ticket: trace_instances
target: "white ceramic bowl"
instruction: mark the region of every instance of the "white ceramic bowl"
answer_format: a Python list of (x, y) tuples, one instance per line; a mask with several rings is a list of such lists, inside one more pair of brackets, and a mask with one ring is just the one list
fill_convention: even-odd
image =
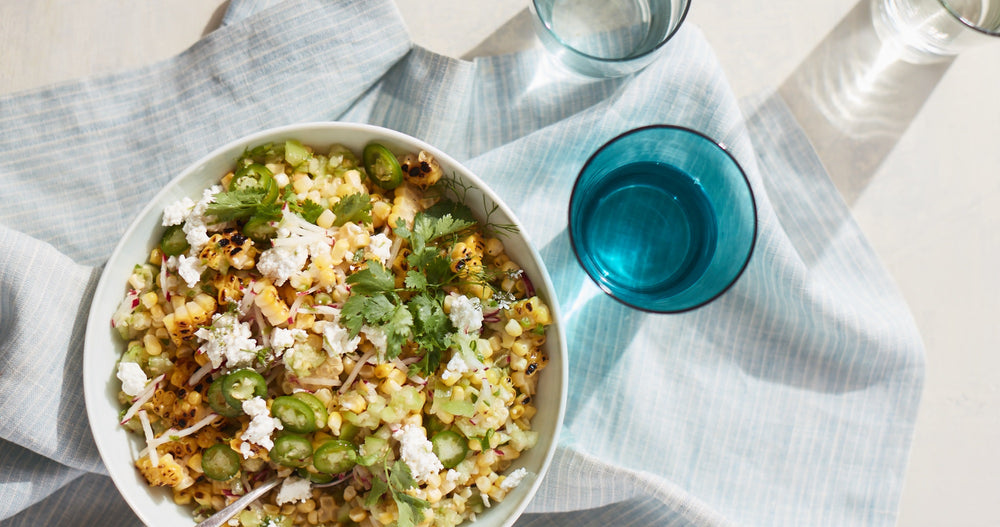
[(203, 190), (218, 181), (246, 148), (271, 141), (298, 140), (305, 144), (321, 147), (340, 142), (358, 152), (370, 141), (378, 141), (397, 152), (425, 150), (433, 154), (445, 172), (482, 191), (487, 200), (473, 199), (467, 204), (481, 220), (490, 201), (500, 206), (491, 221), (518, 225), (521, 234), (504, 238), (506, 252), (524, 268), (539, 294), (549, 304), (554, 320), (545, 346), (550, 362), (542, 371), (538, 394), (533, 398), (538, 409), (532, 428), (539, 432), (538, 444), (515, 461), (514, 467), (524, 467), (534, 476), (512, 491), (502, 503), (496, 504), (478, 516), (475, 527), (507, 527), (513, 524), (536, 491), (551, 460), (564, 413), (567, 385), (566, 344), (552, 283), (540, 257), (524, 234), (524, 230), (513, 214), (479, 178), (449, 156), (430, 145), (402, 133), (369, 125), (329, 122), (292, 125), (268, 130), (239, 139), (214, 151), (186, 169), (157, 194), (128, 229), (106, 264), (92, 301), (85, 340), (83, 373), (86, 405), (91, 428), (101, 456), (116, 486), (138, 517), (150, 527), (194, 525), (189, 507), (174, 505), (170, 488), (151, 488), (134, 467), (134, 459), (144, 444), (137, 435), (129, 433), (118, 424), (120, 406), (117, 400), (120, 383), (115, 376), (117, 363), (125, 344), (111, 328), (110, 321), (125, 292), (126, 281), (134, 265), (145, 261), (162, 233), (161, 216), (164, 207), (186, 196), (197, 200)]

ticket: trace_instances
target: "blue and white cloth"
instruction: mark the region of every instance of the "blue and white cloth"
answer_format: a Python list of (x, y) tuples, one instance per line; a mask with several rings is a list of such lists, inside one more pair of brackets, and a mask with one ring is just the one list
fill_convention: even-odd
[[(559, 74), (541, 49), (462, 62), (414, 46), (391, 0), (233, 1), (221, 27), (172, 60), (118, 74), (89, 78), (0, 98), (0, 181), (5, 197), (0, 217), (0, 516), (3, 525), (130, 525), (138, 522), (107, 477), (89, 431), (82, 395), (82, 339), (88, 307), (102, 265), (137, 211), (184, 166), (231, 139), (272, 126), (315, 120), (359, 121), (389, 127), (428, 141), (461, 160), (511, 204), (544, 258), (557, 289), (568, 338), (570, 370), (569, 406), (556, 460), (519, 526), (894, 526), (924, 374), (923, 346), (906, 306), (864, 238), (796, 123), (776, 96), (738, 104), (705, 38), (691, 22), (681, 29), (662, 57), (637, 75), (606, 81)], [(599, 293), (578, 267), (568, 243), (565, 210), (573, 178), (590, 152), (619, 132), (652, 122), (688, 125), (726, 144), (746, 170), (756, 195), (760, 219), (758, 246), (747, 270), (733, 289), (711, 305), (683, 315), (656, 316), (631, 310)]]

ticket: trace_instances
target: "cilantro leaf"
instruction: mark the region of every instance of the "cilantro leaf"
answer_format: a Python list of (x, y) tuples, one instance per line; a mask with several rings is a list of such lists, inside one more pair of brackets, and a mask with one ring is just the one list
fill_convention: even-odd
[(364, 501), (364, 506), (369, 507), (374, 506), (389, 489), (387, 481), (376, 475), (372, 478), (372, 486)]
[(406, 272), (404, 283), (405, 287), (409, 289), (419, 290), (423, 290), (427, 288), (428, 284), (426, 276), (422, 273), (411, 269)]
[(400, 354), (403, 346), (410, 337), (413, 323), (413, 319), (412, 315), (405, 305), (401, 303), (395, 306), (383, 327), (387, 338), (387, 349), (386, 353), (389, 359), (397, 358)]
[(315, 224), (320, 215), (324, 212), (325, 208), (321, 205), (309, 199), (299, 203), (293, 200), (288, 201), (289, 209), (297, 213), (309, 222)]
[(402, 460), (397, 460), (387, 472), (388, 486), (398, 509), (397, 527), (414, 527), (416, 520), (423, 520), (423, 510), (431, 506), (428, 502), (406, 493), (405, 490), (416, 487), (417, 483), (413, 477), (409, 468)]
[(414, 478), (408, 465), (401, 460), (396, 460), (391, 467), (388, 474), (390, 486), (396, 490), (405, 490), (416, 486), (417, 482)]
[(395, 279), (393, 273), (378, 262), (373, 260), (369, 262), (367, 268), (354, 273), (347, 277), (346, 281), (351, 287), (352, 294), (370, 295), (376, 293), (393, 291), (395, 287)]
[(208, 204), (206, 214), (216, 217), (220, 221), (229, 221), (245, 219), (255, 215), (262, 206), (262, 202), (266, 194), (265, 189), (258, 187), (252, 187), (217, 193), (213, 202)]
[(371, 214), (372, 206), (370, 200), (370, 196), (366, 193), (355, 193), (342, 198), (330, 208), (336, 217), (333, 225), (339, 227), (348, 222), (353, 222), (359, 224), (366, 224), (372, 221)]

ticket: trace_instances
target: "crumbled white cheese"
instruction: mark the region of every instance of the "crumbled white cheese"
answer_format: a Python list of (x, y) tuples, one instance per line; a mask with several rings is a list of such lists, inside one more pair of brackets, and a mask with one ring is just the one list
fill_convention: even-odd
[(462, 475), (461, 473), (454, 469), (450, 469), (446, 472), (445, 477), (446, 481), (453, 483), (459, 483), (460, 479), (461, 479)]
[(298, 328), (289, 329), (281, 328), (274, 328), (271, 335), (271, 343), (274, 348), (285, 348), (292, 347), (297, 341), (301, 341), (307, 339), (307, 334), (305, 330)]
[(205, 189), (201, 198), (193, 207), (187, 215), (182, 229), (190, 246), (190, 254), (197, 254), (208, 242), (209, 238), (208, 234), (209, 226), (214, 223), (206, 216), (206, 212), (208, 205), (214, 202), (216, 195), (222, 192), (222, 186), (216, 185), (208, 189)]
[(481, 304), (478, 299), (471, 299), (464, 295), (453, 293), (451, 299), (449, 317), (452, 323), (460, 332), (469, 333), (477, 332), (482, 328), (483, 318), (483, 313)]
[(393, 432), (392, 437), (400, 442), (400, 457), (409, 468), (415, 480), (424, 481), (431, 475), (443, 470), (443, 465), (433, 452), (431, 443), (427, 438), (425, 430), (420, 425), (408, 424)]
[(527, 474), (527, 470), (523, 467), (515, 470), (506, 476), (500, 484), (500, 489), (508, 491), (518, 486)]
[(148, 382), (148, 378), (138, 363), (132, 362), (121, 362), (118, 364), (117, 377), (122, 383), (122, 391), (128, 395), (133, 397), (139, 394), (145, 387)]
[(187, 257), (180, 254), (177, 258), (177, 272), (190, 288), (195, 288), (200, 280), (202, 273), (208, 268), (196, 257)]
[(462, 356), (461, 353), (456, 352), (449, 361), (444, 372), (443, 371), (440, 378), (444, 381), (449, 381), (460, 379), (463, 373), (470, 371), (469, 365)]
[(286, 503), (292, 503), (305, 501), (311, 498), (311, 483), (308, 479), (290, 476), (283, 481), (276, 498), (276, 504), (280, 506)]
[(363, 325), (359, 331), (364, 334), (368, 341), (373, 345), (380, 356), (384, 356), (387, 349), (387, 336), (384, 330), (380, 328), (366, 325)]
[(218, 368), (225, 362), (229, 368), (236, 368), (250, 365), (256, 357), (257, 352), (261, 349), (252, 335), (249, 322), (240, 322), (235, 315), (228, 313), (215, 313), (210, 327), (197, 329), (195, 335), (206, 342), (200, 347), (210, 360), (214, 368)]
[(384, 233), (380, 233), (371, 237), (368, 248), (371, 253), (383, 264), (383, 266), (387, 265), (391, 252), (392, 242), (388, 236)]
[(261, 274), (272, 279), (277, 286), (282, 285), (305, 266), (309, 253), (307, 248), (300, 246), (293, 247), (275, 246), (262, 252), (258, 258), (257, 269)]
[(249, 458), (252, 452), (249, 442), (258, 445), (269, 451), (273, 446), (271, 435), (274, 431), (284, 429), (279, 419), (271, 416), (265, 400), (260, 397), (254, 397), (243, 402), (242, 409), (251, 419), (245, 431), (241, 434), (241, 438), (245, 443), (241, 444), (240, 451), (244, 458)]
[(316, 323), (319, 327), (314, 329), (320, 329), (323, 340), (323, 347), (330, 356), (341, 356), (355, 351), (360, 343), (361, 339), (360, 335), (356, 335), (351, 339), (349, 331), (338, 323), (333, 321), (320, 321), (324, 324)]
[(163, 211), (162, 225), (166, 227), (176, 225), (183, 223), (196, 204), (189, 197), (185, 197), (169, 205)]

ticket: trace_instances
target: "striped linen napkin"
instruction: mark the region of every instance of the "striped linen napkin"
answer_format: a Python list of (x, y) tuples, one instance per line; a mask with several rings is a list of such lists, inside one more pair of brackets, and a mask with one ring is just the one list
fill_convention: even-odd
[[(569, 406), (556, 460), (519, 526), (806, 526), (893, 526), (923, 380), (924, 350), (908, 310), (780, 98), (765, 96), (738, 104), (705, 38), (692, 23), (681, 29), (663, 57), (641, 73), (623, 79), (591, 80), (558, 74), (541, 50), (461, 62), (414, 46), (391, 0), (233, 0), (221, 27), (172, 60), (118, 74), (89, 78), (0, 98), (0, 182), (7, 198), (0, 215), (0, 515), (3, 525), (128, 525), (138, 523), (107, 477), (89, 431), (81, 391), (82, 338), (89, 304), (101, 266), (138, 210), (181, 169), (217, 146), (260, 129), (302, 121), (333, 120), (368, 122), (408, 133), (436, 145), (465, 163), (512, 205), (542, 255), (558, 290), (570, 354)], [(654, 122), (691, 126), (726, 144), (745, 169), (757, 196), (760, 224), (757, 249), (744, 276), (725, 296), (705, 307), (683, 315), (654, 316), (629, 309), (598, 292), (575, 263), (566, 232), (566, 206), (574, 176), (593, 149), (624, 130)]]

